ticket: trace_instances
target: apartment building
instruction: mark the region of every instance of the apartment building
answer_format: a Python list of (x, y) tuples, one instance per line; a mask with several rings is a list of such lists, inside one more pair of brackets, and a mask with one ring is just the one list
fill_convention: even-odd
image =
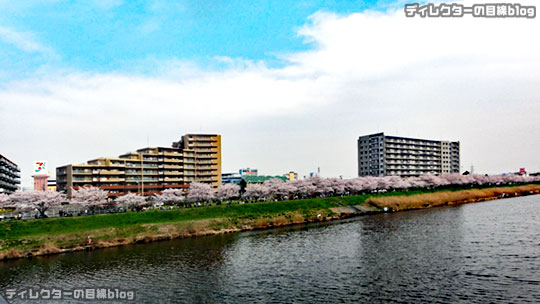
[(10, 194), (14, 192), (19, 188), (20, 180), (20, 170), (16, 164), (0, 154), (0, 194)]
[(460, 143), (457, 141), (451, 141), (420, 139), (394, 136), (388, 136), (383, 133), (378, 133), (369, 135), (360, 136), (358, 140), (358, 176), (400, 176), (404, 177), (417, 176), (429, 173), (435, 174), (454, 173), (460, 173)]
[(222, 172), (221, 145), (221, 136), (213, 134), (185, 134), (180, 141), (173, 143), (173, 146), (188, 152), (184, 157), (187, 165), (189, 165), (185, 169), (186, 178), (190, 181), (209, 183), (216, 187), (220, 186), (222, 182), (221, 177)]
[(149, 147), (140, 149), (135, 152), (126, 153), (116, 158), (98, 158), (81, 165), (68, 165), (56, 168), (56, 177), (57, 191), (65, 191), (70, 198), (74, 189), (86, 186), (96, 186), (108, 191), (111, 197), (120, 196), (130, 192), (137, 193), (147, 196), (155, 194), (169, 188), (188, 188), (190, 183), (195, 182), (209, 183), (217, 187), (221, 181), (221, 135), (205, 135), (191, 134), (182, 137), (181, 141), (173, 143), (173, 147)]

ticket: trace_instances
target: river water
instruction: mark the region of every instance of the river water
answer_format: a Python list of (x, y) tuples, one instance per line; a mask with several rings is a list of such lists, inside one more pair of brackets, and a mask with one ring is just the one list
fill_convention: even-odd
[[(360, 217), (339, 222), (312, 224), (271, 230), (167, 241), (46, 257), (0, 262), (0, 292), (5, 295), (8, 289), (20, 291), (30, 288), (56, 288), (61, 289), (106, 287), (135, 290), (136, 303), (285, 303), (380, 302), (384, 301), (417, 302), (500, 302), (505, 303), (540, 302), (540, 195), (457, 206)], [(9, 301), (13, 303), (32, 302), (18, 298)], [(72, 297), (66, 297), (66, 302), (79, 303)]]

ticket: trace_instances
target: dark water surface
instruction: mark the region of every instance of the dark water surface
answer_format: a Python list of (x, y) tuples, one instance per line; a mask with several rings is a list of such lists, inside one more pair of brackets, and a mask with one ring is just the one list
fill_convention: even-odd
[(52, 288), (98, 287), (135, 288), (137, 303), (273, 303), (376, 302), (390, 301), (405, 302), (450, 302), (505, 303), (540, 302), (540, 195), (459, 206), (361, 217), (346, 221), (292, 227), (280, 229), (169, 241), (14, 261), (0, 262), (0, 290), (4, 295), (6, 289), (42, 286)]

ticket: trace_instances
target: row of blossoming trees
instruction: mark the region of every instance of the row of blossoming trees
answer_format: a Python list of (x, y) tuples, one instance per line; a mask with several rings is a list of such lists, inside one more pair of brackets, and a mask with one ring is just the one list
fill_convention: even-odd
[(108, 192), (94, 187), (81, 188), (73, 191), (73, 197), (70, 201), (64, 194), (59, 192), (41, 191), (17, 192), (11, 195), (0, 194), (0, 209), (32, 210), (36, 212), (38, 216), (44, 216), (46, 211), (53, 207), (59, 207), (63, 206), (76, 207), (92, 212), (97, 208), (106, 205), (128, 209), (133, 209), (153, 205), (173, 205), (185, 207), (195, 204), (206, 203), (214, 201), (219, 202), (237, 200), (253, 201), (296, 199), (312, 197), (318, 197), (354, 195), (379, 191), (394, 191), (410, 189), (435, 188), (449, 186), (490, 186), (540, 182), (540, 177), (512, 175), (498, 175), (494, 176), (474, 175), (446, 174), (439, 176), (427, 174), (419, 177), (401, 178), (396, 176), (378, 177), (362, 177), (351, 179), (325, 178), (315, 177), (301, 180), (289, 181), (284, 181), (277, 179), (268, 180), (262, 184), (250, 185), (242, 194), (240, 187), (235, 184), (226, 184), (214, 190), (209, 184), (192, 183), (187, 193), (181, 189), (166, 189), (160, 194), (147, 198), (131, 193), (119, 197), (112, 201), (108, 200)]

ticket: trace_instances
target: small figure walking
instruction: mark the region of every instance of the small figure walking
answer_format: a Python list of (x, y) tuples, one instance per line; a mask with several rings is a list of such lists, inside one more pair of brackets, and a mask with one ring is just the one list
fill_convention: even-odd
[(88, 236), (88, 244), (91, 245), (92, 243), (92, 241), (91, 236)]

